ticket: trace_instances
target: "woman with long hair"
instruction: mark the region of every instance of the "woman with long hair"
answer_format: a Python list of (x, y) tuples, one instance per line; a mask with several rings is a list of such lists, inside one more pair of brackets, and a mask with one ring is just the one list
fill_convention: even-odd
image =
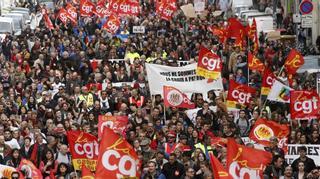
[(11, 158), (6, 162), (6, 165), (16, 168), (18, 168), (20, 164), (21, 160), (21, 155), (19, 149), (13, 149), (11, 154)]
[(58, 166), (58, 162), (54, 159), (54, 152), (51, 150), (49, 149), (45, 151), (44, 154), (42, 161), (40, 163), (39, 168), (42, 173), (44, 179), (52, 179), (51, 175), (52, 176), (54, 176), (54, 175), (57, 171)]
[(65, 178), (65, 179), (69, 179), (70, 178), (69, 174), (70, 172), (70, 168), (68, 164), (64, 163), (61, 163), (58, 165), (58, 169), (56, 174), (56, 178), (61, 177), (61, 176)]

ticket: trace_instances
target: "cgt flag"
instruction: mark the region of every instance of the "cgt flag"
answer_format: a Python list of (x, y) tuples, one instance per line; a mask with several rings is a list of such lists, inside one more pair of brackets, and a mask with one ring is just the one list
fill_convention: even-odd
[(263, 74), (261, 90), (261, 95), (267, 96), (270, 92), (271, 88), (273, 84), (276, 79), (276, 77), (273, 73), (269, 68), (266, 68)]
[(237, 144), (235, 140), (231, 138), (228, 139), (227, 156), (227, 166), (229, 175), (233, 178), (250, 179), (254, 179), (263, 178), (263, 172), (266, 166), (271, 162), (272, 158), (272, 154), (268, 152), (261, 150), (259, 150), (241, 145)]
[(211, 153), (209, 153), (210, 161), (213, 172), (214, 178), (221, 179), (232, 179), (232, 178), (226, 170), (218, 159)]
[(256, 121), (253, 128), (251, 129), (249, 137), (253, 140), (260, 144), (267, 146), (269, 146), (271, 137), (278, 137), (276, 138), (280, 141), (278, 142), (282, 144), (286, 143), (288, 135), (290, 134), (290, 130), (288, 125), (283, 125), (273, 121), (261, 118)]
[(289, 54), (287, 58), (286, 59), (284, 66), (288, 74), (292, 74), (292, 75), (296, 73), (296, 72), (299, 68), (301, 66), (304, 64), (304, 59), (302, 55), (295, 49), (292, 49)]
[(320, 102), (319, 95), (314, 91), (291, 91), (290, 94), (290, 107), (291, 119), (316, 119), (320, 117)]
[(166, 107), (170, 107), (185, 108), (191, 109), (195, 108), (195, 104), (190, 101), (186, 95), (179, 90), (173, 87), (169, 86), (163, 86), (164, 100), (164, 104)]
[(89, 168), (88, 168), (84, 165), (82, 165), (82, 179), (94, 179), (95, 178), (93, 174)]
[(112, 34), (116, 34), (116, 33), (118, 30), (120, 26), (120, 22), (121, 23), (119, 19), (116, 15), (113, 14), (111, 15), (110, 16), (106, 22), (103, 26), (102, 28), (108, 29), (107, 30), (108, 32)]
[(77, 24), (77, 9), (69, 3), (68, 3), (66, 7), (67, 14), (69, 19), (74, 23), (72, 24)]
[(102, 139), (109, 139), (107, 140), (101, 140), (100, 144), (98, 162), (96, 173), (96, 179), (117, 178), (125, 178), (129, 177), (132, 178), (139, 178), (140, 174), (140, 161), (136, 153), (133, 148), (126, 140), (115, 133), (109, 128), (105, 128), (102, 135)]
[(198, 65), (197, 67), (196, 74), (203, 77), (216, 80), (216, 79), (221, 78), (222, 62), (220, 57), (216, 54), (212, 52), (206, 48), (202, 46), (200, 48)]
[(66, 25), (68, 20), (68, 15), (67, 11), (63, 8), (61, 8), (58, 13), (57, 17), (61, 20), (62, 23)]
[(70, 150), (72, 157), (72, 162), (75, 170), (81, 170), (83, 164), (85, 164), (91, 171), (95, 171), (96, 168), (99, 151), (98, 141), (96, 137), (90, 134), (80, 131), (69, 131), (68, 130), (67, 135), (68, 142), (70, 146)]
[(234, 80), (230, 80), (229, 89), (227, 99), (227, 107), (231, 108), (235, 108), (240, 109), (244, 107), (248, 104), (249, 104), (256, 92), (257, 91), (253, 88), (249, 87), (249, 86), (236, 83)]
[(98, 138), (101, 139), (102, 134), (105, 127), (109, 127), (111, 129), (116, 133), (120, 134), (120, 135), (124, 136), (126, 135), (126, 131), (128, 122), (128, 116), (109, 116), (99, 115), (98, 122)]
[(263, 73), (265, 69), (265, 65), (254, 55), (250, 52), (248, 52), (248, 61), (249, 69), (254, 70), (256, 70), (262, 73)]
[(93, 14), (95, 11), (95, 4), (93, 3), (89, 0), (81, 0), (80, 3), (80, 16), (86, 17), (90, 17), (94, 15)]
[(54, 26), (51, 20), (47, 14), (44, 14), (43, 16), (45, 23), (46, 27), (50, 30), (54, 29)]

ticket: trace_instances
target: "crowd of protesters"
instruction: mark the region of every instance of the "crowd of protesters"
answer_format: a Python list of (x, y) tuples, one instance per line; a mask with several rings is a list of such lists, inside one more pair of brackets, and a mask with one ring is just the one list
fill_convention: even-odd
[[(247, 72), (247, 48), (234, 46), (231, 39), (224, 45), (206, 28), (211, 25), (224, 26), (227, 16), (213, 16), (212, 12), (220, 8), (219, 3), (207, 4), (205, 17), (187, 18), (179, 8), (170, 21), (161, 20), (155, 13), (155, 5), (153, 1), (142, 1), (141, 6), (141, 14), (137, 17), (123, 17), (119, 36), (113, 36), (100, 28), (103, 20), (95, 16), (79, 18), (78, 26), (65, 25), (56, 20), (54, 15), (66, 2), (58, 1), (54, 9), (48, 11), (49, 16), (55, 24), (55, 30), (48, 30), (42, 20), (36, 29), (26, 28), (20, 36), (7, 35), (1, 44), (0, 65), (0, 163), (17, 168), (22, 158), (30, 159), (41, 171), (45, 178), (50, 178), (50, 173), (54, 172), (56, 178), (76, 178), (81, 176), (81, 171), (75, 172), (72, 166), (66, 134), (67, 130), (82, 130), (97, 136), (98, 116), (108, 114), (129, 116), (127, 139), (132, 145), (143, 162), (141, 178), (195, 178), (213, 178), (207, 152), (212, 151), (225, 167), (226, 163), (226, 147), (210, 145), (210, 137), (215, 136), (236, 138), (242, 144), (241, 137), (247, 137), (252, 126), (259, 116), (284, 124), (290, 124), (291, 133), (288, 140), (290, 144), (320, 144), (319, 135), (319, 124), (317, 120), (307, 121), (291, 121), (288, 114), (288, 106), (280, 103), (269, 103), (261, 110), (261, 101), (257, 98), (237, 115), (226, 110), (223, 96), (210, 91), (207, 100), (203, 94), (194, 94), (191, 99), (201, 110), (197, 112), (196, 121), (191, 121), (185, 114), (183, 109), (169, 108), (164, 109), (161, 95), (150, 96), (144, 63), (154, 63), (178, 67), (182, 63), (197, 63), (200, 44), (215, 52), (223, 59), (223, 82), (226, 91), (229, 79), (235, 79), (238, 83), (247, 84), (257, 89), (261, 87), (261, 73), (254, 71)], [(306, 156), (306, 147), (299, 148), (300, 157), (290, 166), (284, 160), (284, 151), (276, 146), (278, 141), (275, 137), (266, 149), (273, 154), (273, 160), (264, 172), (265, 178), (319, 178), (320, 172), (314, 161)], [(277, 75), (284, 63), (286, 56), (292, 47), (291, 42), (269, 41), (263, 33), (259, 38), (260, 46), (257, 56)], [(306, 73), (297, 75), (294, 80), (294, 89), (315, 90), (315, 75)], [(284, 17), (280, 20), (277, 14), (277, 23), (284, 26), (288, 32), (294, 32), (291, 17)], [(19, 6), (29, 7), (34, 14), (40, 13), (43, 7), (25, 2)], [(141, 25), (146, 27), (144, 34), (134, 34), (131, 29), (135, 25)], [(171, 151), (167, 147), (175, 143), (184, 147), (177, 147)], [(288, 82), (285, 72), (279, 76), (284, 83)], [(102, 60), (93, 66), (93, 60)], [(208, 107), (216, 106), (216, 112)]]

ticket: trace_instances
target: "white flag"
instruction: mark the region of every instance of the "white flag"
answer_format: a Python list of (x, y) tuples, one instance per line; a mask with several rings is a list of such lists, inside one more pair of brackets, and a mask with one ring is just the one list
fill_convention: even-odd
[(275, 80), (269, 94), (267, 99), (271, 101), (274, 101), (286, 103), (290, 103), (290, 92), (292, 89), (288, 86), (284, 85), (284, 84), (277, 80)]

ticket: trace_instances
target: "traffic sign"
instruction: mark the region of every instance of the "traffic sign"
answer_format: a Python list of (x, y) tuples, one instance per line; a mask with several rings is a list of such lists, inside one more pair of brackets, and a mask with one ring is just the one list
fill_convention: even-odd
[(313, 22), (313, 20), (312, 15), (302, 15), (301, 18), (301, 27), (304, 28), (312, 28)]
[(312, 1), (308, 0), (303, 0), (300, 4), (299, 9), (300, 7), (300, 12), (303, 14), (307, 14), (311, 13), (313, 9), (313, 5)]

